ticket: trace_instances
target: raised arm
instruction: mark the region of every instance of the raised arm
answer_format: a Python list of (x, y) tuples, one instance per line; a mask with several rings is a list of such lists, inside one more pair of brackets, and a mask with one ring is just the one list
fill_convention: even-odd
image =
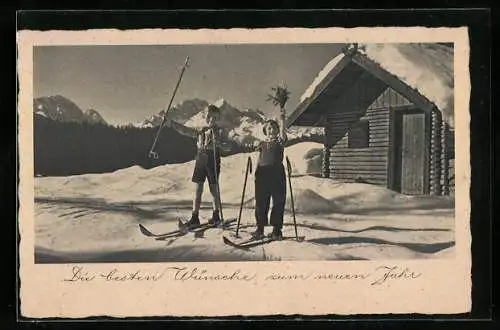
[(167, 126), (173, 129), (179, 133), (185, 136), (193, 138), (197, 138), (198, 134), (198, 133), (195, 129), (185, 126), (170, 119), (166, 119), (165, 122), (165, 126)]
[(245, 152), (252, 152), (259, 151), (261, 146), (261, 142), (258, 140), (251, 144), (241, 144)]
[(232, 147), (233, 141), (230, 140), (229, 136), (230, 136), (228, 131), (224, 129), (220, 129), (219, 131), (219, 135), (220, 139), (218, 142), (218, 146), (221, 150), (226, 151), (226, 152), (231, 151)]
[(242, 143), (236, 138), (240, 136), (237, 133), (231, 132), (228, 136), (232, 143), (238, 146), (243, 149), (244, 152), (251, 152), (258, 151), (260, 148), (260, 141), (258, 140), (252, 143)]
[(280, 127), (280, 138), (283, 142), (283, 143), (287, 142), (286, 125), (286, 120), (285, 109), (283, 108), (280, 112), (280, 121), (279, 125)]

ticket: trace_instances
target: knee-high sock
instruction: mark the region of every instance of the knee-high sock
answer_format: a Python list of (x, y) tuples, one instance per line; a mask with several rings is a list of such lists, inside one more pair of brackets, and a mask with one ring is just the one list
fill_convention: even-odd
[(209, 187), (213, 198), (212, 202), (214, 211), (216, 210), (220, 210), (221, 209), (221, 205), (220, 196), (218, 190), (218, 188), (216, 184), (210, 184)]
[(193, 210), (192, 210), (194, 214), (198, 214), (200, 209), (202, 196), (203, 192), (203, 183), (196, 183), (195, 190), (195, 195), (193, 201)]

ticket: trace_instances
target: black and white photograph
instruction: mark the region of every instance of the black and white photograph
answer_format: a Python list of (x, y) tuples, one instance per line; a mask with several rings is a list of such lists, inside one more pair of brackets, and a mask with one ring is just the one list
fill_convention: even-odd
[(301, 260), (362, 260), (446, 258), (454, 254), (454, 207), (453, 44), (439, 43), (380, 44), (350, 44), (90, 46), (40, 46), (34, 48), (34, 97), (33, 101), (35, 186), (35, 261), (39, 263), (104, 262)]
[[(256, 315), (335, 312), (346, 314), (376, 310), (380, 312), (464, 310), (468, 304), (468, 232), (467, 149), (456, 153), (456, 146), (467, 147), (468, 76), (466, 32), (426, 31), (387, 30), (385, 39), (372, 37), (366, 30), (318, 31), (298, 31), (290, 41), (280, 41), (285, 32), (266, 31), (268, 39), (259, 39), (263, 32), (243, 31), (239, 40), (233, 32), (180, 31), (116, 32), (78, 32), (61, 36), (47, 32), (25, 36), (24, 92), (19, 109), (25, 149), (20, 152), (24, 207), (21, 213), (21, 263), (25, 269), (25, 294), (35, 287), (61, 291), (60, 298), (51, 295), (44, 309), (72, 316), (100, 315), (103, 309), (114, 315), (214, 315), (216, 294), (227, 293), (232, 306), (217, 310), (218, 315)], [(134, 289), (138, 299), (108, 309), (104, 303), (120, 290), (118, 284)], [(139, 310), (139, 303), (151, 295), (152, 287), (169, 278), (168, 296), (159, 297), (156, 305)], [(96, 305), (57, 307), (63, 300), (100, 296)], [(237, 309), (260, 293), (272, 298), (249, 309)], [(25, 304), (36, 315), (46, 315), (36, 298)], [(288, 303), (278, 303), (277, 289), (288, 288)], [(342, 286), (331, 298), (321, 293)], [(442, 299), (455, 301), (450, 305), (433, 305)], [(417, 301), (411, 299), (418, 291), (425, 299)], [(340, 307), (333, 298), (351, 302)]]

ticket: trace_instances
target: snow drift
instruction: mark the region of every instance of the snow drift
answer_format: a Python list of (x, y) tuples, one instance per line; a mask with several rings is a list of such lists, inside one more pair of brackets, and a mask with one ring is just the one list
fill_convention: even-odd
[[(193, 185), (190, 181), (193, 163), (163, 165), (149, 170), (135, 166), (111, 173), (56, 177), (35, 178), (35, 263), (115, 262), (249, 261), (256, 260), (362, 260), (448, 258), (454, 255), (454, 229), (453, 200), (449, 198), (405, 196), (382, 187), (358, 183), (342, 183), (301, 172), (311, 168), (310, 160), (318, 154), (318, 144), (302, 143), (285, 149), (291, 160), (294, 176), (292, 180), (298, 235), (307, 237), (304, 242), (285, 241), (272, 243), (249, 251), (240, 251), (222, 244), (221, 230), (213, 229), (206, 232), (200, 237), (190, 235), (158, 241), (141, 235), (138, 229), (138, 222), (158, 233), (176, 230), (176, 220), (190, 216)], [(221, 192), (225, 219), (238, 217), (244, 174), (247, 157), (251, 157), (255, 165), (257, 153), (247, 153), (222, 158)], [(255, 229), (253, 176), (249, 176), (241, 221), (240, 234), (245, 236)], [(288, 193), (283, 234), (288, 237), (294, 237), (295, 233), (290, 210), (290, 193)], [(201, 213), (202, 222), (211, 214), (211, 197), (205, 188)], [(223, 234), (234, 235), (234, 227)]]
[[(105, 174), (89, 174), (64, 177), (36, 178), (36, 195), (50, 197), (50, 195), (63, 196), (100, 198), (115, 202), (140, 202), (153, 201), (162, 198), (170, 202), (183, 203), (190, 206), (193, 192), (193, 185), (191, 178), (194, 161), (185, 163), (164, 165), (148, 170), (135, 166)], [(376, 210), (379, 206), (406, 207), (429, 202), (425, 197), (418, 197), (402, 195), (383, 187), (360, 183), (345, 183), (319, 177), (321, 161), (318, 152), (319, 143), (305, 142), (288, 147), (285, 152), (290, 159), (293, 177), (292, 182), (297, 212), (314, 214), (338, 212), (354, 212), (358, 210), (372, 208)], [(247, 158), (251, 158), (255, 169), (259, 153), (243, 153), (222, 158), (220, 180), (221, 196), (225, 204), (239, 205), (241, 197)], [(253, 174), (248, 180), (245, 203), (246, 207), (253, 207), (254, 195)], [(203, 200), (209, 203), (211, 199), (208, 189), (204, 190)], [(449, 199), (443, 199), (445, 207), (449, 207)], [(288, 193), (287, 209), (290, 209), (290, 194)]]

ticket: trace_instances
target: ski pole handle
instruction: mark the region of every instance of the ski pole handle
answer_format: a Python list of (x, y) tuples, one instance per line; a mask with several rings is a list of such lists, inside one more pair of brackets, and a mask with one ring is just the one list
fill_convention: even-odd
[(149, 153), (149, 157), (151, 158), (158, 159), (159, 157), (158, 153), (153, 151), (150, 151)]

